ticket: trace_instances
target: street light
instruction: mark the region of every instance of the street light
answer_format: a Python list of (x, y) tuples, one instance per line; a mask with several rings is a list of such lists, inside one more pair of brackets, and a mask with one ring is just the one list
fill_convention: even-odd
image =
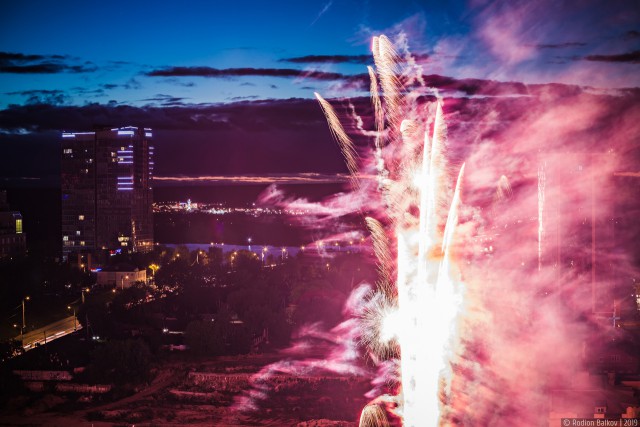
[(158, 264), (153, 263), (149, 265), (149, 270), (150, 268), (152, 272), (152, 276), (155, 277), (155, 274), (160, 267)]
[(146, 281), (149, 283), (153, 283), (155, 287), (155, 275), (160, 266), (154, 263), (153, 263), (149, 265), (149, 269), (151, 270), (152, 276)]
[(74, 324), (74, 331), (77, 331), (76, 313), (75, 308), (76, 307), (68, 306), (67, 307), (68, 310), (73, 310)]
[(89, 293), (90, 289), (89, 288), (85, 288), (81, 290), (81, 298), (83, 305), (85, 302), (85, 292), (88, 293)]
[[(89, 323), (88, 320), (88, 310), (86, 306), (85, 309), (85, 316), (86, 336), (88, 340)], [(88, 293), (90, 292), (90, 288), (87, 287), (87, 288), (82, 289), (81, 293), (82, 297), (82, 304), (86, 303), (85, 302), (85, 292)]]
[(23, 348), (24, 346), (24, 337), (23, 335), (26, 323), (25, 320), (25, 301), (26, 301), (30, 300), (30, 296), (27, 296), (22, 299), (22, 318), (21, 337), (21, 341)]

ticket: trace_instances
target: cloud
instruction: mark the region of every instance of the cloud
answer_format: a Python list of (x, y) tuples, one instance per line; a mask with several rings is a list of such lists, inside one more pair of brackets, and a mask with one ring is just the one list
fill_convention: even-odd
[(196, 83), (192, 82), (184, 82), (177, 78), (167, 78), (162, 81), (166, 83), (183, 87), (194, 87)]
[[(67, 130), (90, 130), (96, 125), (106, 125), (139, 124), (156, 129), (206, 131), (230, 130), (251, 132), (259, 130), (282, 129), (298, 129), (310, 126), (324, 124), (322, 115), (315, 101), (310, 99), (290, 99), (286, 100), (271, 100), (249, 101), (220, 104), (188, 104), (155, 106), (151, 105), (140, 107), (112, 104), (92, 104), (77, 106), (41, 103), (25, 105), (12, 105), (0, 112), (0, 129), (13, 132), (23, 129), (32, 132)], [(180, 102), (184, 99), (164, 94), (159, 94), (145, 100), (159, 102)]]
[(122, 85), (123, 88), (129, 90), (136, 90), (141, 88), (142, 87), (141, 83), (134, 78), (130, 78), (126, 83)]
[(554, 49), (565, 48), (578, 47), (582, 47), (587, 45), (586, 43), (578, 42), (564, 42), (566, 43), (544, 44), (540, 44), (533, 46), (538, 48), (539, 49)]
[(28, 97), (24, 102), (28, 105), (39, 104), (62, 105), (68, 102), (68, 97), (63, 90), (26, 90), (22, 91), (8, 92), (7, 95), (19, 95)]
[[(98, 126), (117, 126), (132, 125), (152, 128), (156, 147), (157, 176), (195, 176), (288, 174), (312, 171), (326, 173), (338, 173), (347, 171), (340, 150), (333, 141), (320, 107), (314, 99), (257, 100), (214, 104), (188, 104), (165, 93), (147, 98), (160, 102), (139, 107), (119, 104), (56, 105), (48, 104), (12, 105), (0, 111), (0, 130), (5, 149), (0, 170), (4, 174), (4, 164), (22, 164), (22, 175), (44, 173), (26, 163), (30, 156), (38, 157), (43, 150), (28, 150), (23, 141), (31, 141), (39, 147), (59, 147), (60, 131), (86, 131)], [(455, 79), (434, 75), (426, 77), (427, 85), (438, 86), (444, 99), (451, 140), (460, 142), (451, 148), (456, 157), (466, 158), (465, 150), (481, 141), (491, 140), (502, 131), (505, 123), (517, 123), (521, 111), (540, 111), (565, 99), (588, 99), (611, 111), (611, 116), (601, 119), (602, 124), (619, 121), (616, 112), (625, 111), (637, 104), (640, 92), (627, 91), (618, 96), (600, 96), (576, 86), (556, 85), (527, 85), (515, 82), (496, 82), (473, 79)], [(373, 129), (373, 115), (368, 96), (346, 100), (335, 99), (331, 101), (360, 152), (365, 153), (371, 141), (357, 129)], [(55, 157), (55, 149), (46, 148), (47, 159)], [(421, 105), (433, 97), (423, 96), (415, 101)], [(637, 171), (637, 167), (630, 165), (617, 171)]]
[(6, 61), (27, 62), (32, 62), (44, 60), (46, 59), (59, 60), (65, 59), (65, 56), (59, 55), (51, 55), (49, 56), (28, 54), (16, 53), (4, 52), (0, 52), (0, 60)]
[[(373, 56), (368, 54), (366, 55), (308, 55), (299, 57), (285, 58), (278, 60), (281, 62), (285, 62), (305, 64), (310, 63), (322, 63), (337, 64), (342, 63), (368, 65), (373, 64)], [(415, 60), (425, 60), (429, 58), (430, 54), (414, 54), (412, 55)]]
[(477, 16), (478, 22), (478, 35), (494, 56), (507, 65), (513, 65), (532, 58), (536, 54), (535, 44), (538, 34), (533, 34), (530, 26), (526, 25), (534, 14), (541, 13), (538, 6), (528, 3), (513, 3), (513, 4), (497, 2), (491, 5)]
[(147, 72), (146, 75), (152, 77), (208, 77), (215, 78), (252, 76), (265, 77), (300, 78), (327, 81), (335, 80), (354, 79), (360, 78), (365, 75), (347, 75), (339, 73), (308, 70), (303, 70), (280, 68), (234, 68), (220, 69), (203, 66), (196, 66), (194, 67), (168, 67)]
[(260, 98), (256, 95), (250, 95), (246, 96), (238, 96), (227, 98), (228, 99), (233, 102), (237, 101), (250, 100), (254, 100)]
[(97, 67), (90, 62), (86, 61), (83, 63), (74, 63), (73, 59), (67, 56), (55, 55), (28, 55), (20, 53), (0, 52), (0, 73), (29, 74), (52, 74), (68, 72), (69, 73), (83, 73), (96, 71)]
[(607, 62), (620, 63), (640, 63), (640, 50), (636, 50), (631, 52), (619, 54), (601, 55), (589, 55), (584, 57), (583, 59), (589, 61)]
[(278, 60), (282, 62), (299, 63), (303, 64), (312, 63), (335, 63), (368, 64), (372, 63), (373, 59), (371, 55), (367, 54), (368, 55), (309, 55), (298, 57), (285, 58)]
[(158, 94), (151, 98), (142, 99), (143, 102), (159, 103), (165, 106), (179, 106), (184, 104), (184, 100), (189, 99), (182, 97), (175, 97), (170, 95), (164, 94)]
[[(294, 98), (281, 100), (275, 99), (251, 100), (236, 98), (234, 102), (215, 104), (200, 104), (186, 103), (187, 98), (160, 93), (142, 100), (153, 104), (142, 106), (121, 105), (114, 103), (99, 104), (94, 103), (81, 106), (65, 105), (62, 91), (50, 90), (12, 92), (7, 94), (32, 97), (32, 102), (26, 105), (11, 105), (0, 112), (0, 130), (11, 133), (20, 131), (37, 132), (67, 130), (87, 130), (98, 124), (112, 125), (137, 124), (163, 130), (259, 132), (277, 130), (298, 131), (325, 128), (324, 119), (315, 100)], [(508, 101), (516, 99), (530, 100), (577, 95), (586, 91), (595, 93), (594, 89), (562, 84), (530, 84), (480, 79), (459, 79), (434, 74), (423, 76), (427, 88), (437, 88), (450, 104), (463, 104), (475, 100), (504, 99)], [(353, 107), (366, 120), (371, 120), (368, 95), (350, 100)], [(338, 113), (350, 116), (351, 106), (337, 99), (334, 103)], [(620, 92), (621, 96), (637, 96), (637, 91)], [(368, 87), (368, 77), (362, 77), (358, 82)], [(433, 92), (425, 90), (424, 98), (429, 98)], [(355, 76), (343, 76), (350, 79)]]
[(63, 93), (63, 91), (59, 90), (23, 90), (25, 91), (20, 91), (6, 92), (7, 95), (21, 95), (25, 96), (30, 95), (51, 94), (56, 94)]
[(100, 88), (92, 89), (81, 87), (73, 87), (70, 91), (78, 95), (86, 97), (94, 97), (94, 98), (107, 96), (104, 88)]
[[(188, 99), (165, 94), (159, 94), (142, 100), (159, 105), (152, 104), (140, 107), (120, 105), (116, 102), (78, 106), (65, 105), (64, 93), (60, 91), (30, 91), (10, 94), (29, 96), (31, 101), (26, 105), (13, 105), (0, 112), (0, 128), (12, 132), (18, 129), (25, 129), (31, 132), (66, 129), (71, 130), (87, 130), (98, 124), (118, 125), (127, 124), (140, 124), (157, 129), (179, 129), (199, 131), (240, 130), (251, 132), (275, 129), (299, 129), (324, 127), (324, 123), (315, 100), (309, 99), (261, 100), (231, 99), (231, 101), (244, 101), (219, 104), (191, 104), (184, 102)], [(581, 87), (566, 85), (529, 85), (517, 82), (505, 82), (477, 79), (458, 79), (433, 74), (424, 76), (426, 86), (438, 89), (444, 97), (526, 97), (571, 95), (583, 91)], [(368, 86), (368, 76), (355, 79), (349, 76), (360, 89)], [(368, 105), (368, 96), (351, 100), (354, 106)]]
[[(142, 88), (142, 84), (139, 81), (132, 77), (126, 82), (122, 84), (108, 83), (100, 84), (99, 87), (104, 90), (111, 90), (121, 88), (128, 90), (136, 90)], [(176, 79), (166, 79), (166, 83), (175, 83), (181, 86), (187, 86), (189, 87), (194, 85), (192, 84), (182, 84), (175, 82), (170, 82), (167, 80), (178, 80)]]

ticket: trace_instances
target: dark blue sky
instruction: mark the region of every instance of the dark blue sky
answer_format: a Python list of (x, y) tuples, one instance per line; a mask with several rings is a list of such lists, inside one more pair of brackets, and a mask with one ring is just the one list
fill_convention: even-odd
[[(326, 62), (291, 62), (285, 60), (313, 55), (368, 55), (371, 35), (406, 33), (412, 52), (432, 54), (424, 63), (426, 74), (537, 82), (558, 82), (613, 87), (637, 86), (640, 82), (637, 62), (640, 39), (637, 2), (555, 1), (527, 2), (443, 1), (439, 2), (325, 0), (317, 1), (241, 1), (231, 2), (203, 1), (165, 2), (137, 1), (67, 1), (61, 2), (39, 1), (4, 2), (0, 9), (0, 52), (5, 52), (0, 89), (0, 107), (39, 99), (77, 105), (89, 102), (141, 105), (174, 102), (196, 103), (312, 96), (313, 89), (329, 95), (345, 95), (341, 79), (318, 79), (292, 75), (273, 77), (277, 69), (349, 74), (364, 73), (364, 63)], [(220, 70), (243, 68), (264, 69), (247, 76), (226, 72), (222, 77), (176, 76), (152, 76), (148, 73), (173, 67), (208, 67)], [(636, 53), (626, 61), (584, 60), (588, 57)], [(11, 69), (45, 64), (58, 66), (48, 69)], [(5, 54), (35, 55), (30, 58), (13, 58)]]
[[(30, 61), (11, 60), (12, 65), (34, 65), (49, 61), (67, 67), (55, 72), (31, 73), (4, 73), (0, 84), (1, 106), (24, 102), (35, 95), (64, 102), (80, 105), (86, 102), (107, 102), (112, 100), (122, 103), (140, 105), (165, 102), (170, 96), (190, 103), (235, 101), (239, 99), (305, 97), (313, 96), (310, 87), (323, 90), (339, 82), (290, 77), (252, 77), (203, 78), (199, 77), (149, 77), (145, 74), (158, 68), (175, 67), (253, 68), (310, 70), (351, 73), (363, 72), (364, 64), (293, 63), (282, 60), (310, 55), (368, 55), (370, 35), (407, 20), (415, 21), (414, 25), (424, 26), (429, 20), (431, 30), (443, 31), (445, 22), (455, 23), (453, 30), (466, 30), (457, 21), (462, 13), (463, 7), (437, 8), (404, 1), (395, 2), (369, 1), (323, 1), (276, 2), (254, 1), (225, 2), (205, 1), (170, 2), (130, 1), (93, 2), (81, 1), (53, 2), (44, 1), (6, 2), (1, 6), (0, 52), (44, 56)], [(428, 19), (424, 13), (427, 8), (431, 11)], [(65, 58), (51, 58), (55, 54)]]
[[(45, 147), (49, 155), (55, 152), (51, 144), (60, 130), (85, 130), (98, 122), (113, 125), (139, 124), (154, 127), (159, 139), (159, 174), (301, 172), (343, 171), (336, 147), (324, 148), (330, 138), (312, 94), (316, 90), (328, 98), (367, 96), (366, 65), (370, 64), (370, 37), (384, 33), (395, 41), (400, 51), (408, 47), (426, 74), (450, 77), (445, 96), (470, 96), (467, 79), (473, 78), (474, 92), (486, 82), (557, 83), (604, 88), (632, 88), (640, 86), (640, 9), (635, 0), (437, 1), (320, 0), (316, 1), (188, 1), (174, 2), (142, 1), (21, 1), (0, 4), (0, 140), (9, 155), (0, 164), (3, 176), (31, 175), (42, 167), (17, 162), (25, 153)], [(243, 150), (256, 149), (266, 160), (242, 166)], [(237, 166), (228, 166), (211, 153), (210, 147), (237, 159)], [(326, 170), (299, 156), (310, 151), (329, 166)], [(195, 157), (208, 159), (207, 163), (193, 165)], [(176, 163), (163, 162), (161, 152)], [(309, 147), (299, 148), (302, 140), (309, 140)], [(426, 83), (445, 88), (432, 79)], [(320, 154), (323, 149), (330, 153), (324, 159)], [(286, 153), (292, 157), (277, 163)]]

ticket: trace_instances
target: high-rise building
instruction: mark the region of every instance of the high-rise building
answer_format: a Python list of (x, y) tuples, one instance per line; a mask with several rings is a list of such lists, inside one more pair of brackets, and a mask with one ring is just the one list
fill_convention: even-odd
[(68, 259), (72, 256), (94, 256), (107, 251), (146, 252), (153, 247), (152, 189), (153, 161), (152, 129), (128, 126), (120, 128), (109, 128), (86, 132), (62, 132), (61, 184), (62, 190), (62, 246), (63, 258)]

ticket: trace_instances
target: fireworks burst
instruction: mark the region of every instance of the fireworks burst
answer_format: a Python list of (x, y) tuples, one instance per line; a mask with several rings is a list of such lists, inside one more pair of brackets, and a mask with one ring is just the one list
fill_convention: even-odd
[[(331, 224), (339, 234), (338, 219), (357, 212), (365, 218), (379, 272), (376, 284), (356, 287), (347, 311), (351, 319), (327, 335), (336, 335), (342, 348), (322, 363), (307, 359), (291, 366), (345, 372), (347, 365), (364, 360), (358, 352), (365, 349), (377, 370), (354, 371), (355, 375), (372, 376), (373, 389), (365, 396), (373, 401), (362, 411), (361, 426), (387, 425), (382, 409), (393, 411), (406, 426), (463, 425), (511, 425), (516, 417), (522, 425), (543, 425), (552, 420), (549, 396), (554, 389), (564, 389), (585, 362), (586, 343), (599, 333), (587, 329), (598, 323), (596, 307), (611, 307), (611, 301), (598, 297), (601, 288), (612, 287), (612, 278), (595, 271), (605, 264), (621, 263), (626, 255), (606, 253), (596, 240), (596, 224), (608, 221), (615, 198), (611, 178), (623, 162), (613, 147), (625, 153), (640, 134), (636, 110), (625, 111), (633, 97), (603, 98), (588, 93), (546, 92), (520, 97), (448, 99), (446, 108), (437, 91), (425, 86), (422, 71), (405, 51), (401, 57), (385, 35), (372, 39), (374, 67), (370, 68), (372, 114), (358, 116), (360, 104), (346, 103), (336, 111), (321, 95), (316, 95), (353, 178), (354, 190), (317, 203), (271, 196), (280, 206), (303, 206), (314, 215), (313, 226)], [(624, 133), (610, 128), (611, 102), (629, 128)], [(370, 148), (352, 140), (344, 129), (353, 129), (372, 140)], [(604, 140), (613, 148), (595, 157), (590, 151)], [(319, 255), (328, 256), (321, 241), (316, 243)], [(344, 119), (353, 121), (354, 126), (342, 126)], [(590, 242), (590, 251), (580, 242)]]
[[(381, 36), (373, 39), (372, 51), (384, 99), (384, 109), (380, 99), (376, 73), (370, 66), (371, 92), (375, 117), (376, 135), (374, 156), (380, 191), (387, 202), (383, 221), (370, 217), (365, 219), (373, 237), (373, 247), (379, 262), (381, 275), (378, 290), (370, 299), (363, 318), (363, 340), (377, 356), (388, 356), (395, 353), (393, 343), (399, 344), (401, 357), (402, 403), (399, 411), (406, 426), (438, 425), (440, 417), (439, 389), (447, 366), (446, 360), (453, 340), (452, 332), (460, 304), (461, 284), (451, 273), (451, 246), (457, 221), (464, 165), (460, 168), (454, 194), (448, 204), (446, 199), (451, 193), (451, 181), (448, 176), (449, 164), (445, 156), (447, 132), (441, 103), (437, 102), (431, 137), (429, 118), (422, 117), (403, 100), (401, 95), (404, 90), (398, 56), (388, 38)], [(354, 172), (355, 158), (352, 147), (333, 111), (325, 100), (317, 95), (331, 129), (343, 151), (350, 171)], [(390, 287), (393, 262), (389, 242), (390, 233), (397, 251), (395, 287)], [(389, 224), (393, 232), (386, 231), (383, 222)]]

